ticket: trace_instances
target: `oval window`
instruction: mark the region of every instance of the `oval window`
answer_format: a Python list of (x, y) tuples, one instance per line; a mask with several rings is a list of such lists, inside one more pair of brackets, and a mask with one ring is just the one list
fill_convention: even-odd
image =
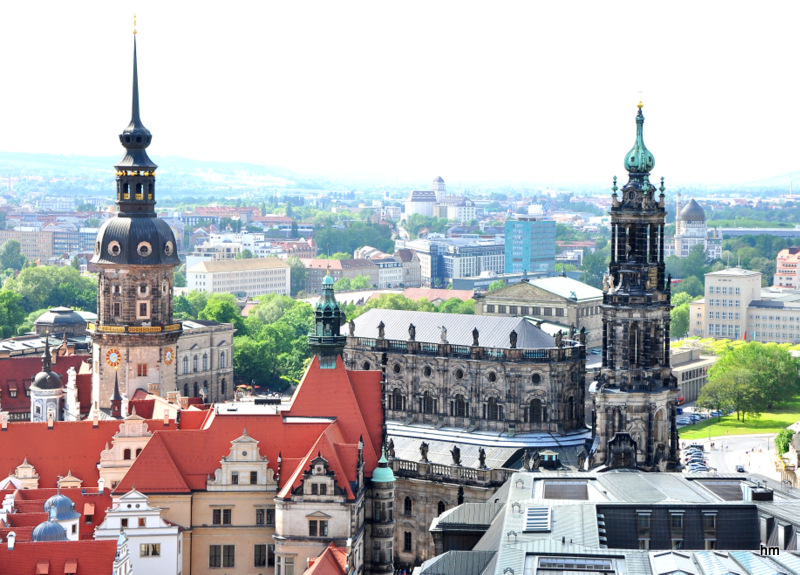
[(138, 244), (137, 248), (137, 252), (141, 257), (145, 257), (149, 256), (152, 252), (152, 247), (149, 242), (143, 241)]
[(489, 372), (488, 374), (488, 378), (490, 382), (495, 382), (497, 378), (496, 373), (494, 372)]
[(533, 374), (531, 378), (532, 383), (535, 384), (539, 384), (541, 381), (541, 376), (538, 374)]
[(121, 247), (118, 241), (113, 241), (109, 243), (107, 250), (109, 254), (114, 257), (119, 256), (121, 252)]
[(171, 241), (167, 241), (164, 247), (165, 254), (168, 256), (172, 255), (174, 251), (174, 246), (172, 242)]
[(455, 377), (460, 380), (461, 379), (463, 379), (464, 375), (464, 374), (463, 370), (459, 369), (458, 368), (455, 372)]
[(395, 374), (399, 374), (401, 371), (401, 366), (397, 363), (395, 363), (393, 367), (393, 371)]
[(424, 376), (429, 377), (431, 376), (432, 370), (429, 366), (425, 366), (423, 369), (423, 372)]

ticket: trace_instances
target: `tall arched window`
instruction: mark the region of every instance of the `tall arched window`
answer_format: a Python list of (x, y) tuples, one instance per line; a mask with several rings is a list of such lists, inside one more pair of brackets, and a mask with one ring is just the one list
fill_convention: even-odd
[(130, 460), (131, 458), (131, 450), (129, 449), (125, 449), (123, 453), (123, 459), (126, 460)]
[(183, 365), (183, 373), (188, 375), (189, 371), (189, 364), (188, 357), (184, 357), (182, 361)]
[(569, 420), (573, 420), (574, 418), (574, 398), (570, 396), (567, 400), (567, 419)]
[(189, 397), (189, 388), (188, 383), (185, 383), (183, 387), (183, 393), (184, 397)]
[(412, 502), (411, 498), (407, 496), (404, 500), (404, 515), (408, 516), (412, 515)]
[(205, 354), (203, 356), (203, 371), (207, 371), (208, 369), (208, 356), (209, 355)]
[(221, 381), (220, 388), (220, 392), (223, 397), (225, 396), (226, 392), (226, 380), (224, 377)]
[(395, 388), (392, 395), (392, 399), (390, 403), (392, 409), (398, 411), (403, 410), (403, 398), (401, 390), (399, 388)]
[(497, 399), (492, 397), (487, 401), (486, 408), (486, 419), (491, 420), (501, 420), (503, 415), (503, 410)]
[(193, 387), (193, 396), (191, 397), (198, 397), (199, 393), (198, 383), (196, 382), (194, 382)]
[(436, 401), (431, 394), (426, 390), (423, 395), (422, 402), (422, 412), (426, 414), (434, 414), (436, 411)]
[(466, 400), (462, 394), (458, 394), (455, 398), (454, 405), (454, 415), (457, 417), (468, 417), (468, 404)]
[(198, 371), (198, 359), (199, 359), (197, 355), (194, 355), (193, 360), (193, 371), (196, 372)]
[(220, 359), (219, 363), (220, 369), (224, 369), (226, 366), (226, 360), (225, 351), (220, 352)]
[(440, 516), (446, 510), (446, 506), (444, 502), (440, 500), (438, 503), (437, 507), (437, 511)]
[(537, 399), (533, 399), (530, 403), (530, 414), (529, 418), (531, 423), (542, 423), (542, 404), (541, 400)]

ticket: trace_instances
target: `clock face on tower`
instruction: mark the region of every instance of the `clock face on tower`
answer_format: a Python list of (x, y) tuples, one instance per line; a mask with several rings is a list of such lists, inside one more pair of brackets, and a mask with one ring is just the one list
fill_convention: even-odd
[(171, 348), (167, 348), (164, 353), (164, 360), (167, 365), (170, 365), (174, 360), (174, 350)]
[(119, 350), (112, 348), (107, 351), (106, 356), (106, 361), (108, 365), (115, 368), (118, 367), (121, 361), (121, 356)]

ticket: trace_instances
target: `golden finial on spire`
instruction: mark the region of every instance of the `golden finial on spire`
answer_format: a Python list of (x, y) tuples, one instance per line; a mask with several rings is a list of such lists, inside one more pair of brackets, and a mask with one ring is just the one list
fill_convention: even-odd
[(642, 101), (640, 100), (638, 104), (637, 103), (637, 108), (640, 109), (642, 109), (643, 105)]
[(136, 14), (134, 14), (134, 27), (133, 34), (135, 35), (137, 34), (136, 25)]

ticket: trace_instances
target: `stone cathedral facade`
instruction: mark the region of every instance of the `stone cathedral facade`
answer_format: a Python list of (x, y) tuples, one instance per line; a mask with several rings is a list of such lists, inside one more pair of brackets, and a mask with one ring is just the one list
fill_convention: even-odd
[(611, 256), (608, 274), (604, 280), (602, 309), (603, 321), (602, 366), (598, 377), (591, 387), (594, 394), (596, 439), (592, 464), (613, 467), (637, 467), (654, 470), (674, 467), (678, 459), (678, 439), (676, 421), (677, 381), (670, 368), (670, 278), (665, 277), (664, 229), (666, 212), (663, 178), (659, 189), (650, 183), (650, 173), (654, 166), (654, 158), (643, 142), (643, 116), (640, 102), (636, 123), (636, 142), (625, 158), (625, 167), (629, 174), (628, 182), (619, 191), (614, 181), (611, 212), (612, 237)]
[(97, 324), (89, 324), (93, 345), (93, 374), (92, 397), (93, 409), (110, 407), (116, 376), (123, 393), (130, 397), (139, 388), (159, 393), (176, 389), (177, 366), (176, 357), (177, 342), (182, 330), (182, 324), (173, 320), (173, 270), (180, 264), (174, 234), (166, 222), (158, 218), (155, 212), (155, 172), (157, 168), (145, 151), (153, 136), (142, 123), (139, 114), (138, 77), (135, 41), (134, 44), (132, 119), (119, 137), (126, 153), (116, 166), (116, 216), (107, 220), (99, 230), (91, 262), (99, 267)]

